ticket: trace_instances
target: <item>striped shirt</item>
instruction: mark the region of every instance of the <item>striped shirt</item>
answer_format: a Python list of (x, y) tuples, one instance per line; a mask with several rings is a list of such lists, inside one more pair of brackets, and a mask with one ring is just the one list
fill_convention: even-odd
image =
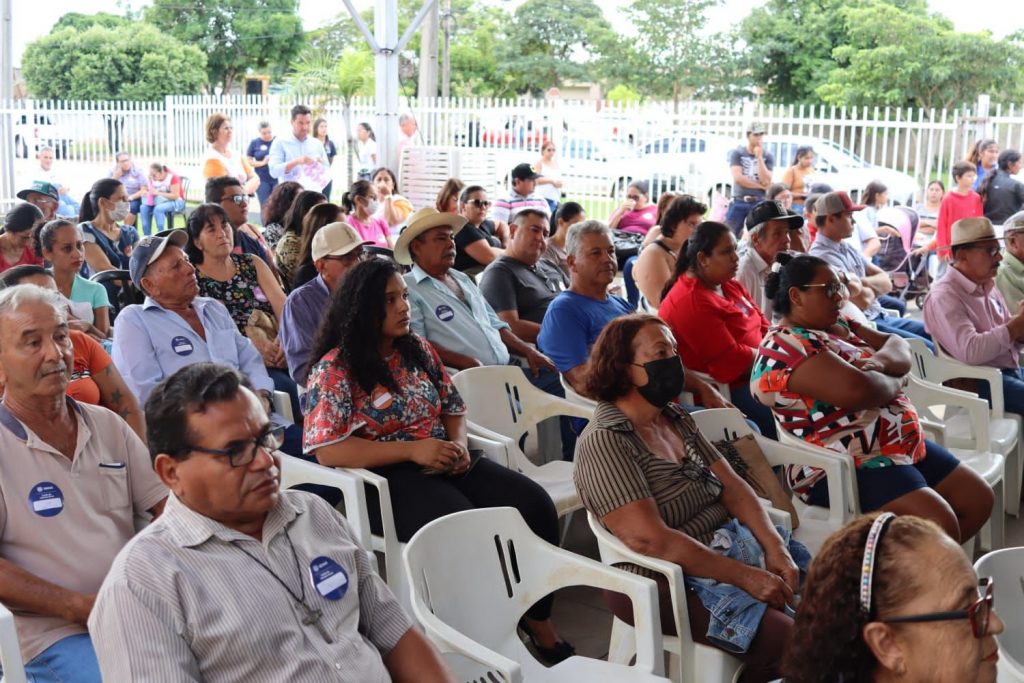
[[(731, 517), (721, 500), (723, 487), (708, 468), (722, 456), (699, 430), (691, 416), (676, 404), (669, 404), (661, 413), (675, 424), (685, 446), (685, 453), (655, 454), (645, 444), (626, 415), (610, 402), (600, 402), (591, 421), (580, 437), (576, 451), (574, 478), (581, 500), (588, 511), (601, 519), (617, 509), (635, 501), (652, 497), (665, 524), (705, 544), (710, 543), (716, 530)], [(645, 573), (631, 565), (622, 568), (639, 573)]]
[[(382, 580), (371, 568), (367, 554), (352, 540), (345, 519), (317, 496), (285, 490), (267, 516), (260, 541), (195, 512), (171, 495), (163, 515), (128, 544), (116, 559), (102, 587), (88, 623), (105, 683), (152, 681), (186, 681), (262, 683), (343, 681), (354, 683), (385, 683), (392, 679), (381, 660), (413, 625)], [(323, 613), (320, 622), (334, 641), (328, 644), (316, 625), (303, 624), (304, 612), (289, 591), (305, 595), (304, 604)]]
[(509, 198), (496, 200), (489, 216), (494, 223), (503, 222), (510, 225), (520, 211), (528, 208), (539, 211), (550, 217), (550, 208), (546, 200), (534, 194), (525, 197), (513, 191)]

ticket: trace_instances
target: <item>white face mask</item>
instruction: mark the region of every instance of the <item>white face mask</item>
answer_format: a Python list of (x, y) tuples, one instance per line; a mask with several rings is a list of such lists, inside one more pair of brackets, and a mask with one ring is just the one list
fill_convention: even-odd
[(377, 199), (372, 199), (367, 201), (366, 209), (369, 215), (373, 215), (378, 211), (379, 207), (379, 203)]
[(115, 222), (120, 222), (126, 219), (130, 212), (130, 203), (126, 201), (115, 202), (114, 208), (109, 211), (110, 218)]

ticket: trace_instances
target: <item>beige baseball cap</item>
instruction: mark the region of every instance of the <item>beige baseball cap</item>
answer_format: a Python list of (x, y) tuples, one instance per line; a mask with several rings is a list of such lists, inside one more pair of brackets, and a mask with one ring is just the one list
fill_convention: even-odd
[(373, 242), (362, 238), (352, 225), (342, 222), (334, 222), (323, 227), (314, 235), (311, 247), (311, 254), (314, 261), (330, 256), (342, 256), (346, 255), (358, 247), (375, 244)]

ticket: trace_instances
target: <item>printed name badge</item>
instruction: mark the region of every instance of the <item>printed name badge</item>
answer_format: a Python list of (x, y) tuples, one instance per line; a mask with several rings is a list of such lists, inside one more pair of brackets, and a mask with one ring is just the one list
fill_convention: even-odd
[(312, 585), (323, 598), (334, 601), (339, 600), (346, 594), (348, 587), (348, 575), (345, 569), (328, 557), (321, 556), (314, 559), (310, 564), (310, 574)]
[(38, 515), (45, 517), (52, 517), (62, 513), (64, 506), (64, 498), (61, 490), (54, 483), (43, 481), (33, 486), (29, 494), (29, 504), (33, 511)]
[(447, 322), (453, 319), (455, 315), (454, 310), (450, 306), (442, 304), (435, 309), (435, 313), (438, 319), (439, 319), (443, 322)]
[(172, 338), (171, 343), (172, 350), (179, 356), (188, 356), (193, 352), (194, 348), (190, 340), (182, 336), (177, 336)]
[(386, 409), (392, 405), (393, 398), (389, 391), (384, 386), (377, 386), (371, 394), (371, 403), (375, 409), (381, 410)]

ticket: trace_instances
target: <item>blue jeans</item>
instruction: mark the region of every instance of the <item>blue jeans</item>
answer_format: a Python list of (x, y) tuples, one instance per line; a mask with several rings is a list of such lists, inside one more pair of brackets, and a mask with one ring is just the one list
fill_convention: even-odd
[(901, 298), (888, 295), (880, 295), (877, 298), (879, 304), (884, 308), (898, 311), (901, 317), (906, 314), (907, 305), (905, 301)]
[[(1024, 372), (1020, 369), (1001, 369), (1004, 400), (1004, 411), (1024, 416)], [(978, 395), (988, 401), (991, 397), (991, 393), (987, 382), (978, 382)]]
[(909, 318), (899, 318), (883, 314), (875, 319), (874, 322), (879, 332), (893, 334), (908, 339), (922, 339), (933, 353), (936, 350), (930, 336), (926, 331), (924, 325), (921, 321)]
[(732, 230), (734, 234), (738, 239), (743, 232), (745, 219), (756, 203), (745, 202), (735, 197), (729, 205), (726, 216), (725, 222)]
[(183, 210), (185, 206), (184, 200), (180, 199), (169, 201), (153, 206), (142, 204), (140, 208), (141, 230), (144, 236), (151, 235), (152, 221), (155, 216), (156, 222), (156, 228), (157, 232), (164, 230), (166, 221), (166, 216), (171, 213)]
[(639, 308), (640, 292), (633, 276), (633, 269), (639, 256), (631, 256), (625, 262), (623, 268), (623, 279), (627, 296), (627, 300), (634, 309)]
[(76, 634), (62, 639), (55, 643), (31, 660), (25, 667), (26, 676), (29, 683), (101, 683), (101, 677), (95, 652), (89, 634)]
[(273, 190), (279, 182), (275, 179), (271, 178), (269, 181), (261, 175), (260, 177), (261, 182), (256, 192), (258, 198), (261, 211), (263, 210)]

